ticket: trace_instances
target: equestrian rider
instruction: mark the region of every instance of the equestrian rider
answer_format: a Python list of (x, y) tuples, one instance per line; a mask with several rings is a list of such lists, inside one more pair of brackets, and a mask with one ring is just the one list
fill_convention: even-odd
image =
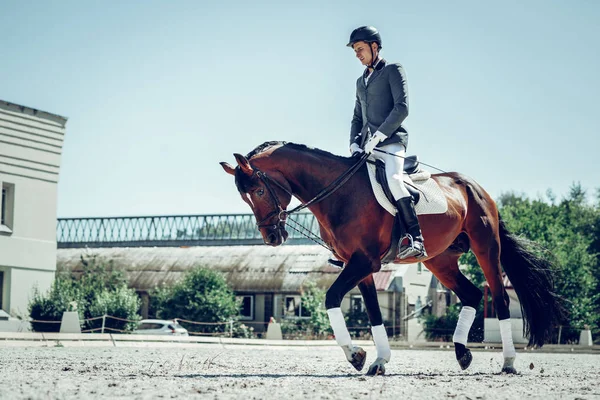
[[(387, 180), (398, 211), (402, 230), (406, 234), (400, 239), (398, 255), (401, 260), (410, 257), (423, 258), (427, 256), (413, 200), (403, 183), (403, 174), (404, 158), (408, 141), (408, 133), (402, 123), (408, 115), (407, 81), (403, 67), (398, 63), (388, 63), (380, 55), (382, 44), (381, 36), (376, 28), (369, 26), (356, 28), (351, 34), (347, 46), (352, 47), (361, 63), (366, 66), (364, 73), (357, 79), (356, 99), (350, 134), (350, 152), (354, 156), (364, 152), (371, 154), (370, 158), (382, 160), (385, 164)], [(375, 147), (393, 155), (375, 151)]]

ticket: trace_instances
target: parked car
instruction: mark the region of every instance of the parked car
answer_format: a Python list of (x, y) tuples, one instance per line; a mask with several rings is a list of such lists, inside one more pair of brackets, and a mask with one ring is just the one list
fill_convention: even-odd
[(155, 335), (168, 335), (185, 336), (189, 336), (188, 331), (180, 325), (178, 324), (176, 320), (166, 320), (150, 319), (147, 319), (139, 321), (137, 329), (133, 332), (134, 334)]

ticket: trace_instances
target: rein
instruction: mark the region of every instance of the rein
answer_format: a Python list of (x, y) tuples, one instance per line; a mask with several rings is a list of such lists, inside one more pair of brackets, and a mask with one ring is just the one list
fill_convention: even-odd
[[(327, 198), (348, 181), (365, 163), (370, 155), (363, 153), (357, 162), (322, 190), (309, 201), (294, 208), (288, 211), (283, 208), (278, 198), (269, 182), (274, 184), (291, 196), (294, 194), (278, 182), (268, 176), (265, 172), (255, 169), (257, 175), (264, 183), (271, 197), (275, 203), (276, 209), (272, 211), (260, 221), (256, 224), (259, 228), (270, 227), (276, 229), (284, 229), (283, 224), (288, 216), (311, 206)], [(278, 216), (278, 221), (274, 224), (264, 224), (264, 222), (274, 216)], [(290, 227), (309, 239), (315, 241), (315, 240), (302, 231), (290, 226)], [(304, 229), (305, 231), (310, 232), (310, 230), (295, 221), (291, 221)], [(320, 242), (316, 242), (331, 251), (332, 250), (330, 246), (325, 246), (319, 237)]]

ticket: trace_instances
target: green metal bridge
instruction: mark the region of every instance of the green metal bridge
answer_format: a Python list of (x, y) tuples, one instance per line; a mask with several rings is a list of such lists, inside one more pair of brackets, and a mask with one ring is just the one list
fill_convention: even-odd
[[(160, 216), (79, 218), (59, 218), (57, 225), (57, 240), (58, 248), (107, 247), (161, 247), (206, 246), (263, 245), (262, 237), (256, 226), (256, 220), (253, 214), (229, 214), (227, 215), (182, 215)], [(312, 213), (300, 213), (287, 218), (300, 224), (314, 234), (319, 235), (318, 222)], [(290, 229), (292, 225), (288, 224), (289, 239), (285, 244), (315, 244), (294, 229)]]

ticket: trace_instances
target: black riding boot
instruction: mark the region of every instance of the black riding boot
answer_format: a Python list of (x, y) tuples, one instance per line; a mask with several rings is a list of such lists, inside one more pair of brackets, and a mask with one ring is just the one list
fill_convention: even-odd
[(405, 197), (396, 201), (396, 206), (399, 213), (400, 220), (403, 225), (403, 231), (405, 234), (399, 242), (398, 258), (403, 259), (413, 257), (418, 259), (427, 257), (427, 256), (421, 232), (412, 197)]

